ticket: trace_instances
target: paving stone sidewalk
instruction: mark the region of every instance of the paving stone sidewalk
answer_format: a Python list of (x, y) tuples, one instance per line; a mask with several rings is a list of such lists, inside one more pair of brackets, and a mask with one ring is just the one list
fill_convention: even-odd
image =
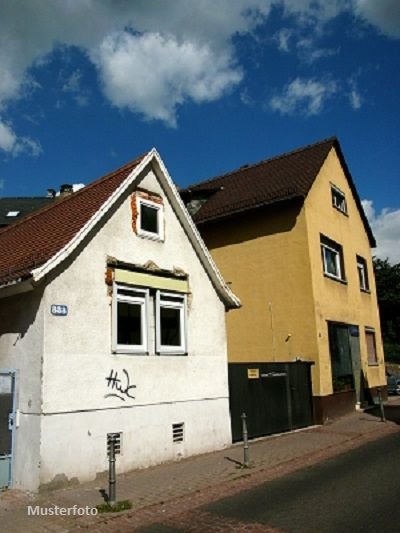
[(245, 469), (239, 467), (244, 455), (241, 445), (234, 445), (223, 450), (120, 475), (117, 480), (117, 500), (129, 499), (133, 505), (131, 510), (115, 514), (100, 514), (96, 516), (28, 516), (28, 506), (71, 508), (75, 506), (92, 508), (103, 501), (100, 491), (108, 488), (106, 477), (72, 488), (54, 491), (48, 494), (34, 495), (12, 490), (0, 492), (0, 530), (10, 532), (66, 532), (84, 529), (99, 532), (129, 532), (163, 518), (171, 517), (219, 498), (245, 489), (265, 481), (346, 451), (370, 441), (400, 430), (400, 399), (389, 402), (386, 408), (389, 420), (385, 423), (381, 422), (377, 412), (356, 412), (326, 425), (266, 438), (250, 442), (250, 452), (251, 468)]

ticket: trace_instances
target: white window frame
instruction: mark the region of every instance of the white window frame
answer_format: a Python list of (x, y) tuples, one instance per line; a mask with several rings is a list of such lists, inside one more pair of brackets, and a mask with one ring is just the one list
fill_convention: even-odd
[[(186, 294), (168, 292), (157, 290), (156, 295), (156, 351), (158, 355), (166, 354), (183, 355), (187, 353), (187, 298)], [(176, 309), (178, 309), (180, 313), (180, 335), (181, 343), (179, 346), (161, 345), (161, 307)], [(177, 301), (179, 297), (182, 301)]]
[(347, 215), (347, 204), (345, 194), (336, 186), (332, 184), (331, 185), (331, 189), (332, 203), (333, 207), (340, 211), (342, 213)]
[[(137, 198), (137, 227), (138, 235), (154, 240), (164, 241), (164, 205), (147, 199), (141, 198), (139, 195)], [(149, 232), (141, 227), (141, 209), (142, 205), (155, 209), (157, 213), (157, 219), (158, 233)]]
[[(323, 270), (325, 275), (334, 279), (341, 281), (345, 281), (344, 272), (342, 266), (343, 257), (342, 256), (342, 249), (339, 244), (336, 248), (323, 241), (326, 240), (330, 240), (321, 236), (320, 244), (322, 252), (323, 264)], [(337, 269), (338, 274), (334, 274), (328, 271), (328, 263), (326, 253), (328, 251), (334, 253), (335, 257), (336, 271)], [(336, 243), (331, 242), (335, 245)]]
[(360, 256), (357, 256), (357, 267), (359, 278), (360, 288), (361, 290), (369, 292), (369, 287), (368, 272), (366, 260)]
[[(148, 328), (149, 290), (133, 286), (114, 283), (113, 288), (112, 315), (112, 349), (114, 353), (148, 354), (148, 347), (149, 343), (148, 338)], [(141, 330), (142, 344), (138, 345), (132, 345), (118, 344), (118, 302), (121, 302), (135, 304), (139, 304), (141, 309)], [(122, 289), (127, 292), (131, 291), (133, 295), (119, 294), (117, 289)]]

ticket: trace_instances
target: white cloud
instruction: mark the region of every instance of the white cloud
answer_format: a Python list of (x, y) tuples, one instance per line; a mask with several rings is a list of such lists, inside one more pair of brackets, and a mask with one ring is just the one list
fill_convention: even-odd
[(288, 52), (290, 51), (290, 41), (293, 35), (293, 30), (286, 28), (284, 28), (279, 31), (275, 33), (273, 37), (276, 42), (277, 42), (279, 51)]
[(296, 78), (285, 87), (281, 95), (275, 95), (270, 101), (270, 105), (273, 110), (279, 112), (283, 115), (291, 115), (297, 113), (303, 113), (307, 115), (315, 115), (321, 112), (327, 100), (331, 98), (337, 91), (337, 86), (336, 82), (331, 80), (325, 81), (319, 81), (315, 79), (306, 79)]
[(16, 143), (16, 136), (9, 125), (5, 123), (0, 120), (0, 149), (6, 152), (12, 152), (14, 147)]
[(379, 31), (388, 36), (395, 38), (400, 38), (400, 2), (397, 0), (354, 0), (354, 5), (355, 13), (369, 23), (376, 27)]
[(27, 154), (35, 157), (42, 153), (42, 148), (38, 142), (28, 137), (17, 137), (17, 136), (12, 129), (11, 125), (5, 122), (0, 120), (0, 150), (2, 150), (8, 154), (13, 156), (17, 156), (21, 154)]
[(23, 154), (29, 155), (35, 157), (39, 156), (43, 151), (42, 147), (39, 141), (33, 139), (29, 137), (24, 136), (18, 138), (13, 149), (12, 154), (13, 156), (17, 156)]
[[(249, 32), (268, 15), (273, 0), (206, 0), (191, 4), (185, 0), (142, 2), (114, 2), (110, 0), (55, 0), (51, 2), (16, 0), (0, 3), (0, 108), (13, 99), (19, 98), (29, 67), (47, 62), (55, 46), (77, 46), (97, 65), (105, 94), (114, 105), (134, 110), (150, 118), (157, 118), (173, 124), (176, 119), (176, 107), (189, 99), (199, 103), (216, 99), (232, 87), (236, 86), (242, 77), (242, 71), (234, 62), (233, 36)], [(66, 91), (74, 90), (82, 81), (78, 74), (63, 86)], [(129, 87), (122, 87), (122, 79), (129, 80)]]
[[(267, 18), (272, 7), (280, 6), (294, 28), (300, 28), (311, 36), (321, 35), (325, 25), (344, 11), (352, 9), (357, 17), (374, 25), (388, 35), (400, 37), (399, 0), (234, 0), (204, 0), (197, 2), (182, 0), (139, 2), (104, 0), (14, 0), (0, 3), (0, 110), (3, 116), (10, 101), (23, 97), (30, 91), (35, 90), (35, 82), (27, 76), (32, 66), (44, 65), (51, 60), (51, 53), (57, 46), (77, 47), (85, 53), (97, 67), (104, 93), (113, 105), (130, 109), (150, 119), (158, 119), (171, 124), (176, 123), (178, 107), (188, 101), (200, 103), (215, 100), (240, 83), (244, 73), (237, 61), (233, 37), (251, 33), (258, 24)], [(300, 97), (308, 102), (308, 113), (315, 113), (321, 108), (333, 86), (310, 81), (301, 89), (307, 93)], [(75, 72), (75, 77), (64, 84), (64, 91), (70, 91), (79, 105), (86, 105), (88, 101), (80, 74)], [(280, 49), (287, 52), (294, 42), (289, 30), (284, 29), (276, 37)], [(310, 61), (329, 55), (332, 51), (313, 47), (308, 55)], [(3, 132), (3, 146), (9, 147), (14, 141)]]
[(349, 99), (351, 107), (356, 110), (360, 109), (362, 105), (362, 98), (358, 90), (355, 86), (353, 86), (350, 91), (349, 95)]
[(325, 48), (317, 48), (315, 45), (314, 40), (309, 37), (299, 39), (296, 45), (299, 55), (301, 59), (308, 63), (312, 63), (320, 59), (328, 57), (335, 55), (339, 52), (339, 49)]
[(82, 85), (82, 74), (80, 69), (75, 69), (69, 76), (64, 79), (62, 86), (62, 91), (65, 93), (70, 93), (77, 104), (81, 107), (88, 105), (89, 101), (89, 95), (87, 90)]
[(294, 17), (297, 23), (301, 25), (311, 27), (317, 32), (321, 32), (325, 24), (336, 17), (341, 13), (349, 8), (349, 4), (348, 0), (281, 0), (281, 5), (282, 3), (286, 15)]
[(175, 126), (176, 114), (176, 106), (189, 98), (198, 103), (214, 100), (222, 95), (224, 91), (240, 82), (242, 75), (241, 71), (233, 65), (230, 54), (220, 52), (217, 57), (208, 46), (189, 42), (180, 43), (173, 37), (166, 38), (158, 34), (132, 35), (126, 31), (107, 38), (92, 58), (100, 70), (105, 93), (113, 104), (119, 107), (127, 107), (134, 111), (139, 111), (149, 118), (162, 120)]
[(79, 93), (81, 90), (81, 84), (82, 74), (80, 70), (81, 69), (76, 69), (70, 74), (64, 82), (62, 87), (62, 91), (64, 92)]
[(374, 251), (374, 255), (382, 259), (388, 258), (391, 264), (400, 263), (400, 209), (392, 209), (386, 208), (382, 209), (380, 213), (376, 213), (373, 205), (373, 201), (369, 200), (362, 200), (363, 207), (377, 242), (377, 247)]

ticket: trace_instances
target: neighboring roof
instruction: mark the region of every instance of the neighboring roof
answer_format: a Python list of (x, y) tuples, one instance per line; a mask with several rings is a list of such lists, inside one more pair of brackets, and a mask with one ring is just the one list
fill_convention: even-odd
[(53, 198), (43, 197), (13, 197), (9, 198), (0, 198), (0, 228), (16, 222), (28, 214), (39, 209), (53, 201)]
[(35, 283), (42, 279), (69, 256), (128, 188), (141, 174), (146, 167), (152, 166), (188, 235), (217, 292), (227, 307), (238, 307), (240, 302), (227, 286), (204, 244), (179, 195), (157, 151), (154, 149), (76, 192), (53, 202), (16, 223), (0, 229), (0, 289), (29, 280)]
[(209, 179), (181, 190), (181, 195), (186, 204), (192, 199), (200, 200), (204, 196), (201, 208), (193, 216), (195, 223), (201, 225), (228, 216), (259, 207), (293, 199), (306, 197), (331, 149), (335, 148), (349, 183), (370, 241), (371, 246), (375, 246), (375, 240), (361, 204), (360, 200), (336, 137), (332, 137), (327, 139), (263, 161), (255, 164), (243, 166), (236, 170), (220, 176)]

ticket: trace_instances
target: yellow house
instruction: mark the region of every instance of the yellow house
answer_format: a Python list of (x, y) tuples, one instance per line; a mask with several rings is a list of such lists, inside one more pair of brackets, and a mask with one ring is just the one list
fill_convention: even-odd
[(227, 315), (228, 357), (230, 366), (249, 363), (248, 377), (256, 377), (249, 367), (257, 362), (279, 363), (299, 360), (311, 362), (312, 390), (315, 420), (320, 422), (363, 405), (377, 395), (379, 386), (385, 396), (385, 371), (371, 250), (376, 244), (337, 138), (325, 140), (197, 184), (182, 191), (182, 195), (218, 267), (242, 302), (242, 308)]

